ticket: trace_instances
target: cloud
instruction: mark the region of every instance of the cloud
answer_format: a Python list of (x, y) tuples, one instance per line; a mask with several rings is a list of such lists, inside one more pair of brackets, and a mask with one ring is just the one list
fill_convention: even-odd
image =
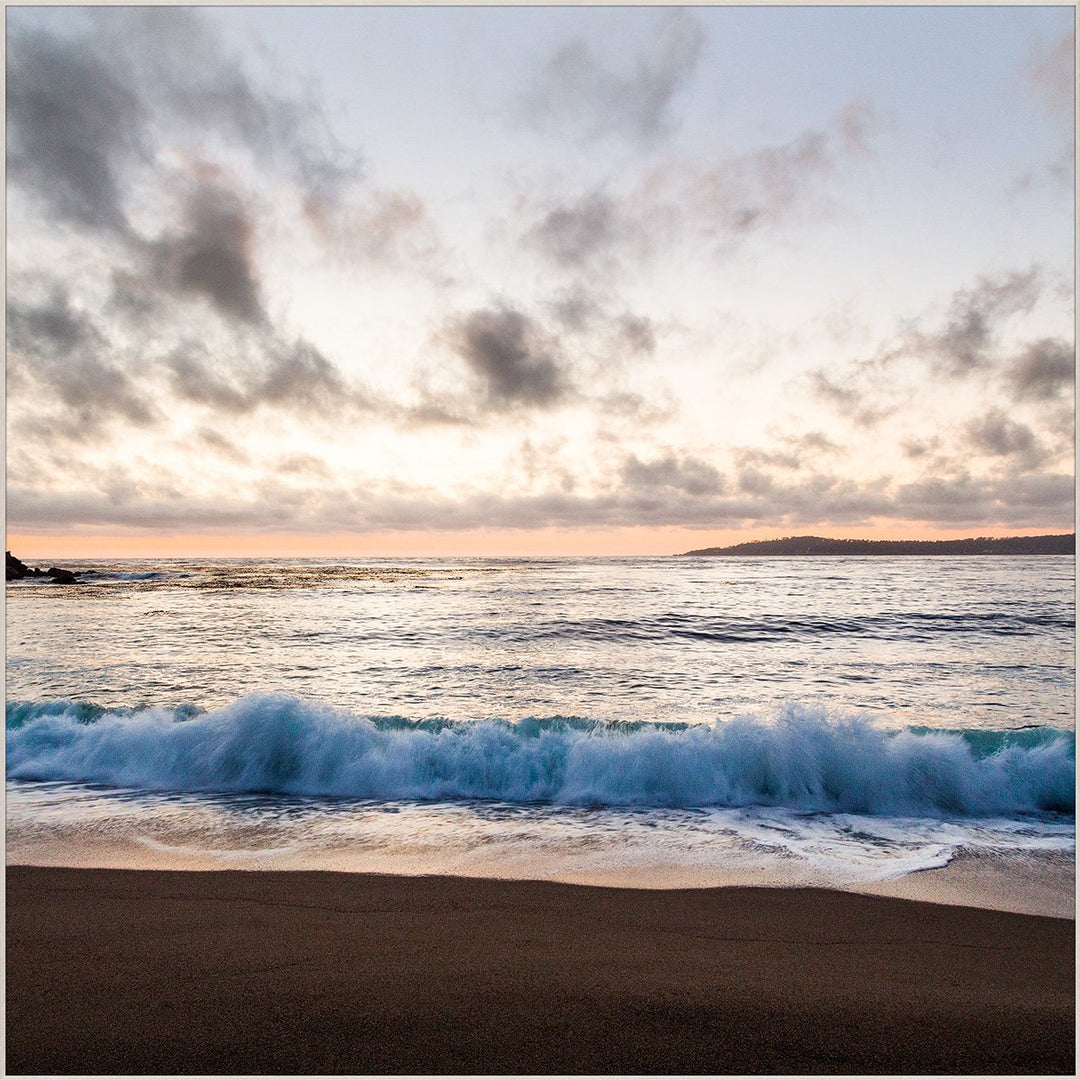
[(1075, 121), (1075, 30), (1071, 28), (1049, 47), (1043, 46), (1034, 51), (1026, 67), (1025, 73), (1029, 85), (1042, 99), (1053, 114), (1067, 122), (1071, 130)]
[(443, 286), (453, 283), (444, 266), (446, 250), (425, 203), (419, 196), (408, 190), (378, 189), (347, 200), (339, 198), (335, 214), (306, 214), (328, 253), (344, 265), (367, 263), (386, 268), (406, 267)]
[(630, 489), (645, 490), (669, 488), (697, 496), (721, 494), (725, 489), (725, 481), (719, 471), (709, 463), (693, 457), (678, 458), (672, 453), (664, 457), (650, 462), (643, 462), (635, 455), (630, 455), (625, 461), (621, 470), (621, 482)]
[(347, 383), (339, 370), (313, 346), (302, 339), (289, 343), (270, 337), (259, 342), (240, 364), (223, 369), (203, 344), (189, 341), (174, 349), (165, 360), (173, 391), (182, 399), (218, 412), (235, 415), (250, 413), (262, 406), (301, 413), (331, 415), (347, 409), (375, 409), (375, 404), (364, 391)]
[[(23, 436), (34, 441), (96, 437), (107, 423), (122, 421), (144, 428), (167, 420), (160, 408), (162, 375), (178, 399), (219, 414), (242, 415), (263, 407), (322, 417), (388, 410), (362, 386), (349, 381), (317, 348), (303, 338), (287, 338), (269, 324), (253, 328), (244, 323), (228, 338), (210, 334), (162, 349), (164, 314), (160, 313), (140, 334), (130, 327), (124, 330), (125, 345), (119, 346), (89, 309), (75, 305), (66, 286), (47, 277), (30, 276), (12, 281), (8, 303), (8, 347), (9, 403)], [(223, 288), (222, 281), (212, 280), (205, 288)], [(46, 412), (52, 402), (61, 406), (61, 412)]]
[(812, 461), (824, 455), (835, 455), (841, 448), (820, 431), (811, 431), (798, 436), (784, 435), (779, 437), (777, 449), (768, 450), (761, 447), (733, 447), (733, 457), (739, 468), (766, 466), (794, 470), (808, 467)]
[(202, 344), (185, 343), (172, 351), (165, 361), (165, 365), (171, 377), (172, 389), (181, 399), (225, 413), (240, 414), (254, 408), (254, 399), (248, 389), (239, 387), (229, 379), (218, 374), (208, 351)]
[(320, 478), (327, 478), (331, 477), (331, 471), (325, 462), (315, 456), (304, 453), (298, 453), (285, 456), (277, 461), (275, 465), (275, 471), (279, 474), (309, 476)]
[(626, 313), (618, 318), (617, 325), (620, 339), (632, 352), (644, 354), (652, 354), (656, 348), (656, 335), (654, 322), (647, 317)]
[(554, 207), (525, 236), (526, 241), (536, 246), (556, 263), (565, 267), (579, 268), (590, 262), (599, 254), (607, 253), (611, 248), (627, 237), (627, 227), (620, 219), (614, 200), (603, 192), (592, 192), (575, 202)]
[[(372, 194), (369, 206), (355, 216), (348, 236), (351, 249), (360, 249), (366, 258), (386, 262), (393, 257), (406, 237), (417, 237), (421, 232), (430, 233), (425, 205), (416, 195), (408, 192), (380, 191)], [(425, 245), (429, 251), (434, 249), (435, 241), (428, 235)]]
[(902, 441), (901, 446), (906, 456), (912, 459), (921, 459), (938, 452), (943, 442), (937, 435), (926, 439), (913, 438)]
[(871, 106), (853, 101), (822, 127), (807, 130), (789, 140), (726, 155), (708, 165), (696, 160), (667, 160), (648, 170), (636, 185), (617, 192), (602, 187), (555, 199), (543, 194), (525, 211), (536, 216), (521, 236), (526, 247), (541, 252), (556, 269), (614, 276), (621, 271), (620, 259), (636, 267), (659, 253), (670, 254), (678, 244), (704, 244), (715, 255), (726, 256), (750, 235), (793, 219), (810, 206), (818, 217), (830, 207), (825, 183), (853, 162), (870, 156), (870, 138), (877, 124)]
[(808, 372), (810, 392), (862, 427), (871, 427), (898, 410), (898, 396), (911, 387), (910, 361), (926, 363), (932, 376), (948, 382), (966, 378), (975, 372), (997, 369), (1017, 401), (1060, 398), (1072, 381), (1073, 353), (1070, 345), (1060, 338), (1044, 338), (1025, 346), (1010, 359), (1002, 356), (1002, 337), (1011, 317), (1034, 310), (1044, 291), (1044, 273), (1037, 265), (1025, 271), (1014, 271), (994, 276), (978, 275), (971, 286), (954, 290), (943, 315), (930, 313), (903, 320), (894, 336), (881, 343), (873, 354)]
[(129, 168), (149, 158), (145, 131), (146, 113), (136, 92), (124, 82), (122, 72), (105, 61), (88, 43), (71, 43), (40, 30), (19, 29), (17, 25), (9, 29), (7, 83), (8, 180), (44, 201), (53, 218), (95, 230), (126, 235), (130, 228), (124, 206), (124, 175)]
[[(1050, 178), (1071, 191), (1075, 182), (1076, 90), (1076, 61), (1075, 28), (1071, 28), (1049, 47), (1042, 46), (1033, 51), (1024, 72), (1026, 86), (1043, 104), (1050, 119), (1058, 124), (1062, 139), (1058, 153), (1044, 166)], [(1036, 176), (1029, 172), (1018, 181), (1018, 188), (1022, 189), (1031, 183)]]
[(790, 470), (799, 468), (802, 463), (800, 455), (791, 451), (767, 451), (761, 448), (740, 448), (735, 450), (733, 455), (737, 465), (741, 468), (752, 468), (763, 465), (774, 466)]
[[(163, 375), (187, 402), (234, 415), (264, 406), (326, 414), (372, 403), (313, 345), (273, 322), (265, 306), (258, 256), (255, 186), (266, 183), (301, 199), (308, 212), (323, 221), (360, 179), (359, 159), (336, 143), (319, 105), (307, 94), (289, 98), (257, 84), (218, 39), (211, 16), (193, 8), (68, 8), (44, 29), (13, 18), (8, 38), (9, 181), (41, 209), (10, 224), (8, 252), (18, 280), (9, 290), (13, 352), (9, 402), (24, 410), (19, 422), (29, 433), (35, 403), (21, 400), (26, 386), (44, 387), (66, 410), (53, 418), (61, 432), (81, 427), (92, 433), (112, 419), (145, 426), (164, 419), (155, 402)], [(367, 227), (372, 251), (385, 251), (416, 216), (418, 207), (385, 194), (372, 198)], [(35, 267), (37, 232), (67, 225), (87, 248), (77, 275), (55, 265)], [(165, 344), (198, 336), (201, 348)]]
[(550, 407), (565, 399), (570, 391), (569, 380), (557, 360), (554, 344), (543, 335), (534, 321), (515, 309), (500, 307), (478, 310), (452, 323), (448, 336), (454, 348), (475, 375), (479, 376), (484, 386), (489, 407), (501, 410), (517, 406)]
[[(655, 170), (648, 183), (675, 188), (674, 203), (692, 214), (692, 220), (702, 234), (727, 245), (751, 233), (790, 218), (801, 208), (813, 204), (822, 212), (823, 181), (839, 173), (851, 163), (871, 156), (871, 137), (876, 127), (876, 114), (867, 102), (851, 101), (823, 127), (805, 131), (784, 142), (761, 146), (743, 153), (731, 154), (708, 168), (684, 164)], [(671, 211), (662, 218), (653, 213), (652, 219), (665, 222), (673, 215)]]
[(675, 127), (671, 106), (683, 86), (690, 80), (702, 53), (706, 35), (695, 18), (683, 9), (664, 12), (648, 48), (638, 52), (625, 70), (614, 70), (597, 58), (587, 44), (579, 39), (562, 46), (544, 63), (525, 99), (525, 115), (540, 127), (558, 126), (572, 131), (583, 140), (616, 136), (647, 146), (657, 143)]
[(61, 403), (70, 414), (56, 432), (56, 436), (73, 437), (95, 436), (108, 421), (120, 418), (142, 427), (154, 423), (160, 415), (148, 397), (122, 368), (108, 360), (108, 340), (88, 314), (73, 308), (67, 290), (54, 282), (45, 299), (36, 303), (13, 292), (7, 306), (9, 372), (15, 372), (17, 383), (31, 383)]
[(605, 303), (596, 293), (579, 281), (570, 290), (565, 290), (544, 305), (564, 331), (578, 335), (591, 334), (602, 341), (603, 350), (620, 358), (626, 354), (651, 355), (656, 351), (659, 328), (651, 317), (628, 311), (615, 315), (610, 314)]
[(202, 427), (196, 432), (196, 436), (200, 443), (227, 459), (239, 464), (250, 464), (250, 456), (233, 442), (218, 431), (207, 427)]
[(875, 399), (880, 398), (880, 391), (871, 387), (868, 381), (874, 373), (870, 369), (870, 365), (856, 363), (849, 366), (849, 371), (839, 379), (821, 369), (811, 370), (808, 375), (811, 392), (820, 399), (829, 403), (842, 415), (846, 416), (861, 427), (868, 428), (873, 427), (895, 411), (895, 407), (875, 403)]
[(1045, 454), (1039, 446), (1031, 429), (1027, 426), (1009, 419), (1000, 409), (994, 409), (967, 425), (966, 432), (969, 444), (981, 452), (992, 456), (1017, 458), (1025, 468), (1033, 468), (1045, 460)]
[(24, 531), (133, 529), (146, 532), (243, 530), (251, 533), (286, 534), (299, 528), (312, 533), (363, 533), (402, 529), (465, 530), (638, 526), (710, 528), (769, 527), (783, 530), (842, 525), (923, 522), (961, 527), (1068, 528), (1072, 522), (1074, 487), (1072, 475), (1027, 473), (978, 478), (969, 475), (933, 476), (894, 488), (887, 477), (860, 482), (821, 473), (809, 473), (784, 481), (761, 474), (734, 491), (712, 474), (707, 462), (674, 453), (652, 461), (624, 458), (609, 489), (585, 493), (555, 476), (556, 488), (527, 494), (504, 495), (489, 491), (461, 495), (398, 484), (389, 489), (367, 482), (329, 484), (316, 467), (307, 481), (303, 467), (249, 483), (240, 498), (225, 500), (183, 491), (174, 478), (86, 477), (77, 490), (51, 490), (16, 482), (8, 492), (9, 528)]
[(1018, 401), (1044, 401), (1071, 396), (1075, 386), (1075, 348), (1062, 338), (1043, 338), (1029, 345), (1005, 365), (1004, 371), (1006, 383)]
[(332, 215), (347, 189), (363, 177), (363, 155), (342, 145), (334, 136), (322, 108), (310, 90), (295, 88), (288, 98), (250, 78), (239, 58), (226, 52), (209, 16), (195, 9), (173, 6), (94, 10), (91, 39), (105, 42), (110, 53), (124, 58), (140, 95), (153, 108), (157, 122), (197, 140), (195, 145), (204, 150), (216, 141), (227, 150), (244, 149), (263, 170), (284, 171), (301, 190), (306, 211), (313, 215)]
[(129, 195), (136, 179), (160, 167), (160, 153), (232, 160), (244, 153), (260, 173), (283, 176), (297, 187), (307, 214), (324, 222), (340, 210), (345, 193), (362, 179), (362, 157), (336, 140), (320, 105), (311, 94), (287, 98), (254, 82), (238, 59), (224, 50), (209, 15), (187, 7), (73, 8), (68, 33), (60, 34), (13, 21), (8, 36), (7, 128), (9, 144), (8, 179), (47, 205), (50, 219), (133, 239)]
[(1065, 528), (1072, 524), (1075, 486), (1073, 476), (1063, 474), (1029, 474), (977, 479), (965, 473), (952, 477), (933, 477), (901, 486), (896, 494), (895, 505), (907, 519), (954, 525), (974, 525), (996, 523), (1015, 527), (1030, 526)]
[(938, 371), (951, 376), (962, 376), (991, 363), (990, 350), (996, 343), (1000, 325), (1012, 315), (1030, 311), (1038, 301), (1042, 288), (1041, 272), (1034, 267), (1024, 272), (1015, 272), (996, 278), (980, 276), (972, 288), (959, 290), (953, 295), (946, 317), (945, 324), (939, 331), (927, 333), (917, 330), (912, 333), (908, 348), (927, 354)]
[(17, 355), (38, 357), (47, 356), (57, 358), (71, 355), (76, 349), (96, 349), (105, 342), (102, 335), (87, 313), (73, 310), (67, 289), (58, 282), (53, 282), (44, 301), (36, 304), (22, 299), (16, 294), (12, 295), (7, 306), (8, 347)]
[(670, 401), (650, 401), (617, 385), (619, 374), (628, 357), (651, 354), (656, 347), (656, 330), (650, 318), (626, 312), (613, 317), (583, 288), (546, 305), (565, 331), (584, 336), (570, 356), (554, 329), (506, 302), (449, 319), (439, 337), (463, 360), (481, 393), (472, 395), (445, 385), (436, 390), (432, 376), (417, 380), (420, 401), (404, 414), (409, 424), (475, 424), (484, 414), (526, 409), (546, 410), (568, 403), (588, 404), (600, 414), (631, 419), (640, 424), (671, 418)]
[(365, 396), (349, 390), (339, 370), (325, 358), (321, 352), (305, 340), (301, 339), (291, 343), (274, 341), (269, 350), (269, 361), (257, 393), (262, 402), (280, 405), (300, 405), (316, 411), (333, 411), (341, 404), (348, 401), (370, 407), (370, 402)]
[(223, 318), (257, 326), (266, 324), (267, 317), (262, 305), (252, 253), (253, 226), (240, 194), (218, 181), (203, 181), (198, 183), (187, 199), (182, 232), (165, 236), (154, 242), (151, 248), (157, 278), (165, 287), (206, 299)]
[(590, 328), (603, 313), (602, 305), (590, 290), (578, 283), (573, 289), (566, 291), (548, 303), (547, 307), (564, 328), (573, 332), (583, 332)]

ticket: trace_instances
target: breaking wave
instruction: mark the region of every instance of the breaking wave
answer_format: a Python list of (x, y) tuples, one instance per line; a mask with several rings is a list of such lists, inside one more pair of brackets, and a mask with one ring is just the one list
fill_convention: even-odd
[(256, 693), (209, 712), (192, 707), (109, 709), (83, 702), (9, 703), (7, 707), (7, 775), (11, 779), (82, 782), (145, 790), (247, 792), (381, 799), (488, 799), (576, 806), (734, 807), (771, 806), (803, 811), (950, 816), (1074, 811), (1075, 735), (1047, 728), (961, 732), (923, 728), (883, 729), (861, 716), (836, 717), (798, 704), (787, 705), (772, 721), (743, 717), (709, 726), (646, 723), (618, 725), (566, 717), (460, 723), (357, 715), (286, 695)]

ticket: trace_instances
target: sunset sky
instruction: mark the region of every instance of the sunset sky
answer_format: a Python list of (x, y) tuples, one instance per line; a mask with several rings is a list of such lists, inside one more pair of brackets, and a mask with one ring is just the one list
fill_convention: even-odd
[(870, 8), (7, 8), (7, 546), (18, 555), (197, 554), (658, 553), (788, 534), (930, 537), (1068, 531), (1073, 528), (1074, 288), (1074, 9), (1068, 6)]

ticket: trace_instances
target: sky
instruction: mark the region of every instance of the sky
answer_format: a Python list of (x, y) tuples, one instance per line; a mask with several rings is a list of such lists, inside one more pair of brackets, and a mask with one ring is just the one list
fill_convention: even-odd
[(920, 7), (172, 7), (7, 7), (7, 547), (19, 555), (658, 554), (783, 535), (925, 538), (1071, 531), (1074, 520), (1074, 9), (1070, 6)]

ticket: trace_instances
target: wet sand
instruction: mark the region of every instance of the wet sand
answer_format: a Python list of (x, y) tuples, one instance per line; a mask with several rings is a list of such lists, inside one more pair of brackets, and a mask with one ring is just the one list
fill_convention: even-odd
[(647, 890), (591, 887), (545, 882), (298, 872), (92, 870), (17, 866), (7, 868), (7, 1072), (14, 1073), (540, 1074), (545, 1073), (1006, 1073), (1073, 1074), (1075, 1060), (1074, 923), (1070, 920), (819, 889), (750, 888)]

